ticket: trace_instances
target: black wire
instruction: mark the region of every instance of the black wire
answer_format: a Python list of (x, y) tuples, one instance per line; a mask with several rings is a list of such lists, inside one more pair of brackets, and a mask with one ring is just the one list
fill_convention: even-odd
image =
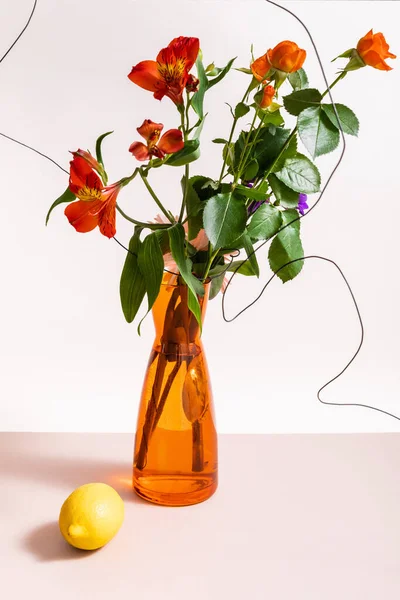
[[(328, 258), (316, 255), (311, 255), (298, 258), (290, 261), (282, 265), (271, 277), (265, 285), (256, 299), (231, 319), (226, 318), (224, 302), (226, 292), (233, 278), (239, 270), (240, 266), (234, 271), (222, 296), (222, 309), (223, 317), (226, 322), (231, 322), (236, 319), (259, 300), (270, 283), (282, 269), (296, 262), (314, 258), (328, 262), (332, 264), (337, 268), (345, 282), (352, 298), (356, 310), (360, 325), (361, 331), (361, 339), (357, 350), (351, 359), (340, 372), (326, 383), (318, 390), (317, 395), (318, 400), (323, 404), (333, 406), (352, 406), (365, 408), (379, 412), (400, 421), (400, 417), (382, 409), (369, 405), (358, 403), (338, 403), (325, 401), (321, 399), (320, 394), (323, 390), (342, 375), (352, 363), (360, 352), (364, 339), (364, 328), (360, 311), (353, 292), (344, 274), (336, 262)], [(328, 92), (338, 124), (343, 142), (343, 146), (341, 154), (336, 164), (326, 182), (317, 200), (311, 208), (304, 215), (300, 215), (281, 228), (278, 233), (296, 221), (308, 215), (320, 201), (328, 185), (341, 162), (345, 151), (346, 145), (344, 134), (337, 111), (317, 48), (310, 32), (306, 26), (297, 15), (288, 9), (270, 0), (265, 0), (269, 3), (276, 6), (292, 15), (303, 27), (306, 31), (314, 48)], [(29, 149), (48, 160), (68, 175), (68, 171), (47, 155), (28, 145), (0, 132), (1, 136)], [(0, 64), (9, 53), (29, 26), (37, 5), (37, 0), (34, 0), (34, 4), (28, 20), (26, 24), (16, 39), (0, 60)], [(234, 249), (231, 254), (231, 260), (224, 271), (214, 277), (219, 277), (228, 270), (234, 258), (240, 254), (240, 249)], [(265, 245), (270, 240), (266, 240), (249, 255), (247, 259)], [(113, 239), (123, 248), (127, 251), (136, 256), (115, 237)], [(166, 269), (165, 270), (170, 273), (175, 274)], [(235, 256), (233, 252), (237, 253)]]
[(33, 8), (32, 9), (29, 17), (24, 27), (19, 34), (12, 44), (8, 49), (4, 55), (0, 58), (0, 63), (4, 60), (9, 53), (19, 40), (28, 27), (30, 23), (36, 9), (37, 4), (37, 0), (34, 0)]
[[(318, 390), (317, 395), (319, 402), (325, 405), (336, 406), (350, 406), (366, 408), (386, 415), (400, 421), (400, 417), (387, 411), (374, 406), (360, 403), (346, 403), (330, 402), (323, 400), (320, 395), (323, 390), (340, 377), (341, 377), (357, 357), (363, 345), (364, 339), (364, 327), (360, 311), (352, 289), (344, 274), (336, 262), (331, 259), (317, 255), (312, 255), (308, 256), (300, 257), (284, 264), (276, 271), (263, 287), (259, 295), (251, 303), (230, 319), (226, 318), (225, 305), (225, 296), (233, 277), (237, 274), (239, 267), (235, 270), (224, 291), (222, 297), (222, 311), (223, 317), (226, 322), (231, 322), (237, 318), (257, 302), (261, 297), (270, 283), (282, 269), (294, 263), (312, 258), (322, 260), (331, 263), (337, 268), (345, 282), (355, 306), (361, 329), (361, 337), (359, 345), (356, 351), (350, 360), (341, 371), (327, 382)], [(324, 79), (341, 134), (343, 145), (341, 153), (338, 160), (328, 178), (317, 200), (308, 212), (289, 222), (276, 233), (278, 233), (294, 222), (309, 215), (320, 201), (328, 185), (343, 159), (346, 147), (345, 137), (324, 69), (319, 53), (313, 38), (308, 28), (303, 22), (295, 13), (271, 0), (265, 0), (269, 3), (287, 12), (295, 18), (303, 27), (306, 31), (313, 47)], [(255, 249), (249, 256), (254, 254), (267, 243), (271, 240), (268, 239)]]

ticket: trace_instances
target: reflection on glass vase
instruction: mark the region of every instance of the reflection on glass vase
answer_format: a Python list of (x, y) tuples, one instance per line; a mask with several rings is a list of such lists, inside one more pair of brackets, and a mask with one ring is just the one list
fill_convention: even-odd
[[(208, 370), (200, 335), (200, 328), (194, 316), (188, 309), (188, 289), (181, 279), (166, 273), (157, 299), (153, 307), (153, 312), (156, 334), (144, 382), (137, 423), (134, 454), (133, 487), (137, 494), (146, 500), (163, 505), (182, 506), (204, 501), (214, 493), (217, 487), (217, 437), (213, 402)], [(210, 284), (205, 283), (205, 296), (199, 298), (203, 321), (207, 303)]]

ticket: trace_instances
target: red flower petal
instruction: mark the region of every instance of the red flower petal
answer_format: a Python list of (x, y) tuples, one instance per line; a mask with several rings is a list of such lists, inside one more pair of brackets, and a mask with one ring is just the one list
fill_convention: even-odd
[[(159, 138), (160, 133), (164, 126), (160, 123), (153, 123), (150, 119), (146, 119), (143, 123), (137, 130), (140, 135), (147, 141), (151, 140), (157, 142)], [(154, 135), (156, 131), (159, 135)]]
[(79, 232), (83, 233), (91, 231), (98, 225), (98, 213), (104, 203), (99, 200), (85, 202), (80, 200), (72, 203), (67, 206), (64, 212), (72, 226)]
[(86, 161), (95, 171), (100, 172), (103, 170), (101, 166), (96, 159), (90, 152), (80, 149), (79, 148), (76, 152), (72, 152), (72, 153), (74, 157), (78, 156), (81, 157), (86, 160)]
[(79, 156), (74, 156), (74, 158), (70, 163), (70, 173), (69, 188), (74, 194), (78, 195), (80, 189), (86, 186), (89, 188), (100, 190), (104, 187), (99, 177), (92, 169), (88, 162), (83, 158)]
[(147, 146), (141, 142), (133, 142), (129, 148), (129, 150), (137, 160), (142, 161), (148, 160), (150, 157)]
[(98, 221), (100, 231), (105, 237), (111, 238), (115, 236), (116, 232), (116, 203), (117, 195), (119, 190), (115, 191), (112, 196), (106, 203), (104, 207), (99, 214)]
[(181, 57), (185, 59), (185, 68), (188, 73), (192, 68), (197, 58), (199, 51), (199, 39), (194, 37), (187, 37), (182, 36), (175, 38), (169, 43), (168, 48), (172, 49), (176, 57)]
[(160, 90), (165, 88), (165, 83), (159, 72), (158, 66), (155, 61), (147, 60), (139, 63), (133, 67), (128, 77), (131, 81), (146, 90), (154, 92), (160, 91)]
[(184, 143), (182, 137), (182, 132), (177, 129), (171, 129), (164, 133), (160, 140), (158, 144), (158, 149), (167, 154), (175, 153), (180, 150), (184, 147)]

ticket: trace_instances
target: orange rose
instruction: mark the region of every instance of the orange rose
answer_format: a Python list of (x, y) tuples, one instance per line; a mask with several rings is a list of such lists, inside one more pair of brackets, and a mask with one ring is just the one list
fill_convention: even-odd
[(255, 60), (251, 65), (251, 69), (255, 78), (259, 81), (263, 80), (271, 69), (281, 71), (285, 73), (291, 73), (300, 69), (305, 61), (306, 55), (306, 51), (299, 48), (295, 42), (287, 41), (282, 41), (272, 49), (269, 49), (266, 54)]
[(263, 91), (262, 97), (259, 106), (264, 109), (264, 108), (268, 108), (272, 103), (274, 95), (275, 95), (275, 88), (271, 85), (265, 85)]
[(357, 51), (365, 64), (377, 69), (387, 71), (393, 69), (385, 61), (386, 58), (396, 58), (396, 56), (389, 51), (389, 47), (382, 33), (377, 33), (373, 34), (372, 28), (364, 37), (360, 39), (357, 45)]

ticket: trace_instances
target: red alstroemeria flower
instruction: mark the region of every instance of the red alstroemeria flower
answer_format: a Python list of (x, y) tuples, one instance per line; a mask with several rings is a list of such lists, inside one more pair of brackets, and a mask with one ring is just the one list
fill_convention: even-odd
[(165, 132), (160, 139), (161, 132), (164, 126), (160, 123), (153, 123), (150, 119), (146, 119), (143, 123), (137, 130), (140, 135), (146, 140), (147, 145), (141, 142), (133, 142), (129, 148), (129, 150), (137, 160), (144, 161), (149, 159), (154, 156), (161, 159), (167, 154), (171, 154), (180, 150), (185, 146), (182, 137), (182, 132), (177, 129), (171, 129)]
[(79, 232), (85, 233), (91, 231), (98, 225), (101, 232), (106, 237), (111, 238), (115, 236), (116, 206), (117, 196), (122, 186), (120, 182), (105, 187), (97, 173), (102, 171), (102, 167), (93, 156), (85, 151), (79, 150), (73, 153), (74, 158), (70, 163), (70, 173), (69, 188), (79, 200), (68, 205), (64, 212), (72, 226)]
[(185, 88), (189, 76), (189, 72), (196, 60), (199, 50), (199, 38), (181, 36), (172, 40), (167, 47), (160, 51), (155, 61), (149, 60), (143, 61), (134, 66), (128, 76), (130, 80), (146, 90), (154, 92), (154, 97), (160, 100), (166, 95), (177, 105), (183, 104), (183, 98), (182, 93)]

